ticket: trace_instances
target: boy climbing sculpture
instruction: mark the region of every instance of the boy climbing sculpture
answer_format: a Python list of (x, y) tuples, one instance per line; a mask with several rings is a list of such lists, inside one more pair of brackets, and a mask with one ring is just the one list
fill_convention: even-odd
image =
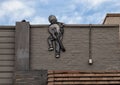
[[(48, 30), (48, 31), (50, 35), (48, 38), (48, 42), (49, 48), (48, 49), (49, 51), (53, 51), (54, 49), (55, 48), (55, 57), (58, 58), (60, 57), (60, 51), (66, 52), (65, 51), (65, 49), (62, 42), (64, 31), (64, 24), (60, 22), (57, 22), (57, 18), (53, 15), (50, 15), (48, 19), (49, 19), (50, 24)], [(54, 43), (55, 45), (53, 45)], [(54, 47), (52, 46), (56, 46)]]

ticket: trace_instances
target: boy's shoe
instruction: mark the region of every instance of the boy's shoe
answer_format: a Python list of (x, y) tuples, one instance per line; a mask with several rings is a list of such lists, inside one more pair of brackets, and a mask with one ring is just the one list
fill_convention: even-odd
[(55, 48), (52, 47), (48, 48), (48, 51), (53, 51), (54, 49)]
[(60, 58), (60, 55), (58, 54), (54, 57), (59, 58)]

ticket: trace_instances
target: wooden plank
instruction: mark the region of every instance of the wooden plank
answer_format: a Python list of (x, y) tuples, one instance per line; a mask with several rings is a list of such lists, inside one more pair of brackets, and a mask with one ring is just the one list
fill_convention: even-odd
[(15, 42), (15, 52), (16, 56), (15, 54), (16, 58), (16, 70), (22, 71), (26, 71), (29, 70), (29, 62), (30, 64), (29, 59), (29, 40), (30, 42), (29, 35), (29, 31), (30, 29), (29, 22), (17, 22), (16, 25), (16, 32), (15, 37), (16, 41)]
[(15, 54), (15, 50), (13, 49), (0, 49), (0, 55), (5, 54)]
[(0, 71), (3, 71), (8, 72), (6, 71), (10, 72), (8, 71), (14, 71), (14, 67), (0, 67)]
[(9, 83), (10, 84), (14, 83), (13, 82), (13, 80), (11, 79), (0, 79), (0, 85), (4, 84), (2, 85), (7, 84)]
[(15, 32), (11, 31), (0, 31), (0, 37), (4, 36), (5, 37), (11, 37), (9, 36), (15, 37)]
[(58, 70), (56, 71), (50, 70), (49, 69), (48, 74), (92, 74), (90, 73), (97, 74), (104, 74), (108, 73), (106, 74), (111, 73), (116, 73), (114, 74), (119, 73), (120, 73), (120, 71), (94, 71), (96, 72), (92, 71), (79, 71), (75, 70), (71, 71), (64, 71)]
[(90, 84), (95, 85), (99, 85), (97, 84), (101, 85), (105, 85), (114, 84), (114, 85), (118, 84), (119, 85), (120, 83), (120, 81), (111, 81), (107, 82), (109, 81), (102, 82), (98, 82), (94, 81), (96, 82), (54, 82), (54, 84), (51, 82), (52, 83), (48, 83), (48, 85), (53, 85), (51, 84), (56, 85), (92, 85)]
[(72, 81), (74, 82), (75, 81), (120, 81), (120, 77), (110, 77), (104, 78), (105, 77), (101, 78), (48, 78), (48, 82), (55, 82), (53, 81), (58, 82)]
[(48, 75), (48, 78), (55, 77), (53, 78), (58, 77), (62, 77), (60, 78), (65, 77), (74, 77), (72, 78), (77, 77), (108, 77), (106, 76), (111, 77), (109, 76), (113, 77), (116, 76), (120, 77), (120, 74), (56, 74), (52, 75)]
[(0, 43), (0, 49), (14, 49), (15, 47), (14, 43)]
[(8, 61), (12, 60), (11, 61), (15, 60), (15, 55), (0, 55), (0, 61), (7, 61), (10, 60)]
[(120, 83), (120, 73), (119, 71), (115, 71), (99, 72), (88, 72), (72, 71), (50, 71), (52, 70), (48, 71), (48, 85), (84, 85), (82, 84), (87, 85), (99, 85), (97, 84), (102, 85), (108, 85), (112, 84), (115, 85), (119, 85)]
[(7, 65), (12, 65), (13, 66), (14, 65), (14, 61), (0, 61), (0, 66), (4, 65), (2, 66)]
[(46, 85), (55, 85), (54, 82), (48, 82), (48, 84)]
[(0, 39), (0, 43), (6, 43), (4, 42), (8, 43), (12, 43), (15, 42), (15, 38), (7, 37), (1, 37)]

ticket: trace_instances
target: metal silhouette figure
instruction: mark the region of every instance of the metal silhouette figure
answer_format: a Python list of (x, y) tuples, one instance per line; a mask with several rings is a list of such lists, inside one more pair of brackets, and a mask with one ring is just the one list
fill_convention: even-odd
[(60, 51), (66, 52), (64, 51), (66, 51), (64, 47), (62, 42), (64, 31), (64, 24), (60, 22), (57, 22), (57, 19), (54, 15), (50, 15), (48, 19), (49, 19), (50, 24), (48, 30), (48, 31), (50, 35), (48, 38), (48, 42), (49, 48), (48, 49), (49, 51), (53, 51), (55, 47), (55, 57), (58, 58), (60, 57)]

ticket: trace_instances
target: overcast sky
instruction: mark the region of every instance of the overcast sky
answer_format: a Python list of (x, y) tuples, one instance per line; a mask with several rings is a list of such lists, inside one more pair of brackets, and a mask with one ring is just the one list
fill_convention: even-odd
[(104, 18), (107, 12), (108, 13), (120, 13), (120, 0), (0, 0), (0, 25), (14, 25), (16, 21), (20, 21), (24, 19), (25, 19), (31, 23), (32, 24), (48, 24), (48, 16), (52, 14), (53, 15), (57, 16), (58, 20), (59, 21), (63, 22), (67, 24), (100, 24), (102, 23)]

